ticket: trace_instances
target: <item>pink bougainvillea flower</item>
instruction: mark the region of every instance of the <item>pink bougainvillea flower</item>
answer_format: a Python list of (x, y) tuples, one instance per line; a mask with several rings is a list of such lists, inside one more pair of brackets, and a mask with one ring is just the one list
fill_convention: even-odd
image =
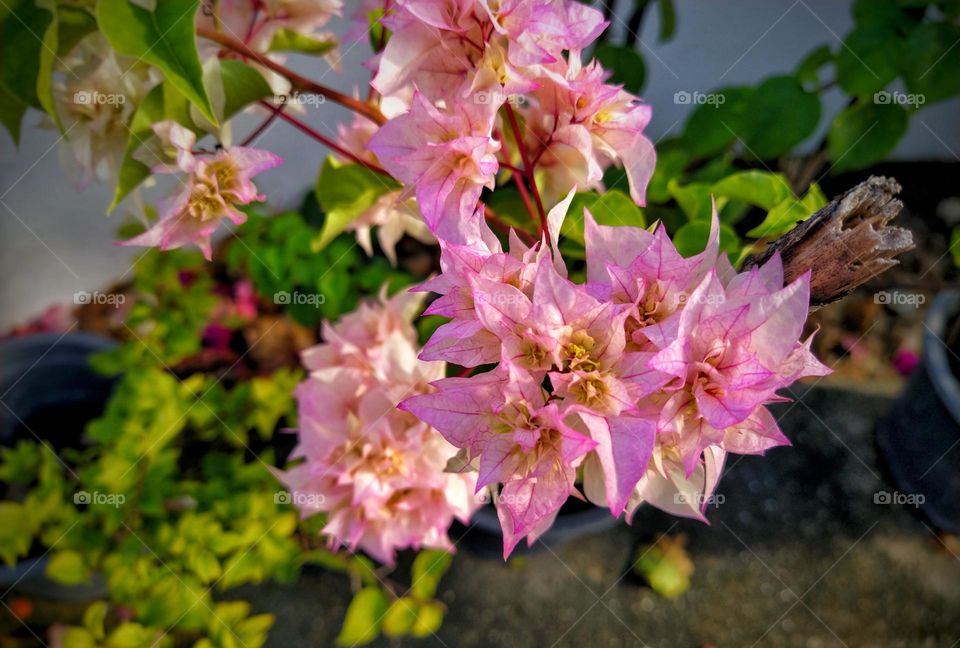
[(193, 149), (196, 142), (196, 134), (191, 130), (172, 120), (165, 120), (151, 125), (155, 136), (149, 138), (134, 154), (135, 159), (149, 166), (154, 173), (175, 173), (179, 172), (192, 173), (196, 166), (196, 159), (193, 153)]
[(587, 209), (585, 216), (585, 239), (588, 287), (593, 295), (628, 307), (628, 316), (626, 322), (628, 351), (651, 351), (650, 339), (669, 340), (675, 336), (676, 319), (668, 317), (683, 306), (690, 293), (702, 280), (709, 270), (715, 268), (722, 257), (719, 253), (719, 220), (714, 209), (710, 234), (704, 252), (685, 259), (676, 249), (661, 223), (652, 235), (645, 229), (598, 225)]
[(342, 14), (343, 0), (221, 0), (213, 5), (214, 11), (202, 11), (199, 20), (208, 28), (217, 28), (243, 39), (248, 46), (259, 52), (268, 52), (275, 36), (279, 30), (286, 29), (297, 32), (303, 37), (317, 38), (323, 36), (316, 32), (333, 17)]
[(547, 403), (543, 391), (527, 373), (507, 367), (469, 379), (449, 378), (435, 382), (436, 393), (415, 396), (403, 402), (401, 407), (434, 426), (449, 441), (466, 452), (464, 463), (478, 463), (477, 489), (502, 483), (502, 488), (495, 499), (504, 535), (504, 557), (508, 556), (519, 541), (525, 537), (531, 541), (552, 522), (560, 507), (574, 489), (577, 465), (596, 444), (590, 437), (573, 429), (564, 410), (556, 403)]
[(483, 11), (478, 7), (470, 7), (476, 3), (457, 0), (423, 1), (397, 1), (395, 11), (382, 20), (383, 25), (391, 30), (392, 35), (376, 62), (377, 70), (371, 84), (382, 96), (393, 96), (411, 83), (432, 100), (457, 96), (469, 80), (478, 61), (483, 54), (484, 28), (476, 19)]
[[(377, 239), (381, 249), (393, 266), (397, 265), (396, 246), (404, 235), (408, 235), (426, 244), (436, 243), (436, 239), (425, 224), (414, 199), (405, 197), (400, 191), (389, 191), (377, 199), (374, 204), (350, 222), (346, 229), (355, 232), (358, 244), (370, 257), (374, 253), (372, 241), (373, 228), (376, 228)], [(356, 114), (353, 121), (350, 125), (338, 124), (339, 143), (348, 151), (360, 159), (379, 166), (380, 161), (368, 147), (369, 141), (378, 130), (379, 126), (367, 118)]]
[(397, 549), (426, 547), (453, 550), (446, 532), (454, 518), (466, 522), (481, 502), (475, 495), (475, 474), (459, 474), (445, 473), (444, 468), (457, 451), (435, 429), (395, 406), (402, 398), (429, 391), (428, 383), (444, 376), (445, 364), (423, 362), (416, 358), (416, 333), (411, 323), (423, 297), (404, 293), (396, 297), (365, 304), (335, 325), (325, 324), (323, 334), (326, 342), (306, 351), (303, 359), (310, 375), (296, 390), (299, 418), (298, 445), (292, 458), (304, 460), (278, 476), (289, 489), (303, 517), (325, 512), (328, 520), (322, 532), (332, 545), (364, 551), (381, 562), (393, 563)]
[(646, 188), (655, 168), (656, 156), (652, 143), (642, 134), (651, 117), (650, 107), (619, 87), (605, 84), (607, 73), (596, 61), (582, 68), (578, 57), (570, 56), (565, 67), (558, 72), (550, 71), (541, 80), (540, 88), (534, 92), (534, 102), (527, 114), (529, 133), (527, 145), (534, 150), (544, 149), (540, 164), (547, 195), (554, 198), (566, 193), (571, 185), (599, 189), (604, 170), (614, 162), (623, 166), (627, 176), (631, 196), (636, 203), (644, 205)]
[(121, 56), (113, 50), (105, 37), (96, 32), (82, 39), (69, 54), (56, 61), (71, 73), (63, 75), (54, 75), (53, 87), (55, 107), (62, 123), (69, 126), (69, 137), (63, 138), (59, 153), (62, 164), (77, 188), (82, 189), (95, 179), (105, 183), (116, 183), (130, 135), (130, 123), (137, 108), (150, 89), (159, 82), (160, 76), (156, 70), (144, 65), (137, 65), (138, 60)]
[(420, 211), (432, 232), (441, 229), (443, 219), (469, 218), (474, 214), (483, 187), (493, 188), (498, 165), (496, 154), (501, 145), (490, 136), (497, 106), (470, 102), (459, 103), (446, 111), (438, 110), (422, 93), (415, 93), (410, 112), (388, 121), (372, 139), (369, 146), (389, 172), (415, 192)]
[[(786, 441), (775, 424), (759, 411), (763, 403), (779, 400), (775, 391), (806, 375), (823, 375), (829, 371), (812, 357), (806, 344), (798, 343), (809, 305), (809, 276), (805, 275), (786, 287), (758, 292), (762, 271), (752, 271), (731, 282), (733, 289), (727, 294), (715, 273), (711, 272), (690, 295), (683, 310), (671, 316), (677, 320), (676, 338), (650, 359), (649, 366), (673, 377), (663, 390), (667, 399), (659, 416), (658, 433), (674, 441), (689, 475), (705, 446), (715, 444), (722, 445), (730, 432), (751, 437), (735, 443), (740, 449), (752, 447), (760, 451)], [(775, 276), (780, 263), (777, 258), (772, 262)], [(764, 439), (753, 439), (758, 433)]]
[(235, 207), (264, 199), (257, 191), (251, 180), (256, 174), (282, 164), (282, 158), (266, 151), (242, 147), (231, 147), (208, 157), (200, 158), (191, 164), (191, 172), (181, 193), (163, 203), (159, 220), (144, 233), (120, 244), (155, 247), (166, 250), (193, 243), (199, 246), (208, 260), (212, 259), (211, 236), (225, 217), (236, 224), (244, 223), (246, 216)]
[(396, 245), (406, 235), (426, 244), (436, 244), (436, 239), (424, 222), (413, 198), (404, 200), (399, 192), (389, 192), (382, 196), (368, 209), (361, 214), (347, 227), (347, 231), (355, 231), (358, 244), (371, 257), (374, 252), (372, 242), (372, 231), (375, 227), (377, 239), (380, 248), (393, 266), (397, 266)]
[(514, 64), (524, 66), (554, 63), (561, 59), (563, 50), (579, 52), (593, 42), (607, 26), (600, 11), (582, 3), (569, 0), (480, 0), (490, 17), (492, 25), (508, 38), (510, 44), (509, 57)]
[(428, 290), (442, 295), (428, 307), (425, 313), (448, 317), (452, 320), (439, 328), (424, 347), (421, 358), (432, 360), (444, 360), (468, 367), (499, 361), (501, 355), (501, 345), (496, 335), (485, 327), (477, 316), (473, 278), (514, 286), (527, 295), (532, 295), (534, 277), (540, 253), (528, 247), (514, 237), (511, 241), (509, 252), (503, 252), (498, 241), (480, 218), (474, 218), (474, 233), (462, 244), (449, 244), (441, 241), (441, 267), (444, 273), (426, 283), (417, 290)]

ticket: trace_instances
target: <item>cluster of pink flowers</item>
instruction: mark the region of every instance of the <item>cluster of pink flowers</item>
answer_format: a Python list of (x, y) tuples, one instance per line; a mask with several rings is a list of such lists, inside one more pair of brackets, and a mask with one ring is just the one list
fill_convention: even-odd
[[(705, 252), (686, 259), (679, 254), (663, 228), (603, 227), (584, 214), (586, 282), (573, 283), (558, 247), (561, 227), (576, 190), (599, 190), (610, 165), (623, 167), (632, 199), (641, 206), (656, 163), (653, 145), (644, 134), (651, 108), (616, 84), (598, 62), (581, 56), (607, 26), (600, 11), (571, 0), (366, 0), (356, 4), (365, 35), (374, 10), (383, 9), (381, 49), (368, 64), (375, 71), (367, 103), (327, 89), (326, 95), (358, 113), (333, 141), (286, 113), (274, 112), (337, 152), (345, 164), (360, 164), (396, 179), (346, 225), (370, 253), (373, 227), (390, 261), (396, 262), (394, 246), (404, 234), (441, 245), (441, 273), (419, 288), (440, 295), (425, 312), (448, 318), (419, 353), (411, 321), (421, 301), (408, 295), (366, 306), (323, 330), (325, 342), (303, 356), (310, 375), (297, 391), (300, 413), (299, 464), (281, 476), (304, 515), (324, 512), (329, 540), (391, 563), (398, 547), (450, 547), (446, 532), (453, 519), (468, 520), (485, 488), (495, 496), (507, 556), (522, 538), (532, 541), (550, 526), (568, 496), (582, 495), (618, 516), (647, 502), (674, 514), (702, 519), (728, 453), (757, 454), (788, 442), (764, 405), (781, 399), (775, 392), (802, 377), (827, 373), (800, 338), (808, 310), (809, 276), (785, 285), (780, 259), (738, 274), (720, 248), (716, 213)], [(238, 145), (208, 152), (196, 148), (197, 131), (171, 121), (158, 123), (136, 156), (156, 172), (182, 175), (183, 189), (163, 206), (159, 222), (126, 244), (171, 248), (196, 242), (210, 259), (210, 237), (223, 220), (244, 221), (240, 206), (262, 199), (250, 179), (281, 162), (274, 154)], [(290, 91), (276, 54), (290, 38), (323, 52), (328, 38), (317, 30), (343, 9), (340, 0), (240, 0), (215, 4), (216, 16), (200, 17), (200, 27), (230, 36), (206, 54), (252, 58), (278, 92)], [(542, 238), (530, 246), (512, 231), (507, 251), (488, 226), (484, 195), (513, 180)], [(90, 146), (104, 147), (108, 118), (90, 110), (89, 120), (105, 131)], [(444, 378), (447, 362), (471, 369), (460, 377)]]
[(405, 293), (391, 299), (362, 305), (357, 312), (347, 315), (336, 325), (324, 325), (323, 332), (326, 342), (305, 351), (302, 359), (310, 375), (298, 388), (299, 441), (292, 458), (305, 460), (279, 476), (304, 518), (321, 512), (328, 517), (323, 531), (332, 546), (346, 546), (352, 551), (361, 549), (381, 562), (393, 563), (396, 549), (426, 547), (453, 550), (446, 532), (455, 518), (466, 522), (479, 504), (473, 475), (444, 473), (447, 460), (457, 452), (439, 433), (409, 413), (395, 407), (405, 397), (430, 391), (429, 382), (444, 376), (445, 363), (418, 360), (416, 334), (410, 320), (421, 310), (421, 298)]
[(400, 405), (440, 431), (461, 452), (459, 464), (479, 471), (477, 488), (501, 486), (496, 500), (507, 556), (523, 537), (531, 542), (551, 525), (562, 504), (574, 493), (578, 468), (582, 468), (584, 495), (616, 516), (646, 502), (671, 513), (701, 519), (720, 475), (726, 453), (759, 454), (772, 447), (789, 443), (763, 404), (780, 400), (775, 391), (804, 376), (822, 375), (829, 371), (810, 354), (809, 341), (799, 342), (809, 305), (809, 276), (803, 276), (784, 288), (780, 258), (738, 275), (719, 248), (716, 214), (707, 250), (692, 258), (681, 257), (661, 226), (653, 233), (640, 228), (600, 226), (585, 212), (587, 282), (581, 285), (569, 280), (555, 240), (568, 205), (569, 197), (550, 212), (550, 237), (531, 249), (515, 239), (506, 253), (488, 236), (487, 243), (464, 245), (441, 242), (443, 273), (422, 288), (442, 295), (426, 311), (451, 318), (429, 341), (420, 357), (472, 367), (496, 362), (495, 369), (469, 377), (447, 378), (432, 383), (438, 391), (410, 397)]
[(652, 145), (642, 133), (650, 118), (650, 109), (620, 87), (606, 83), (608, 75), (595, 61), (584, 68), (580, 55), (607, 26), (600, 11), (571, 0), (398, 0), (384, 23), (394, 32), (377, 61), (373, 86), (381, 95), (384, 112), (394, 117), (374, 134), (369, 145), (381, 164), (415, 196), (424, 220), (438, 239), (457, 240), (461, 222), (472, 215), (484, 189), (493, 189), (502, 165), (535, 164), (543, 201), (556, 201), (572, 187), (600, 188), (604, 170), (613, 163), (624, 165), (634, 200), (641, 204), (656, 162)]

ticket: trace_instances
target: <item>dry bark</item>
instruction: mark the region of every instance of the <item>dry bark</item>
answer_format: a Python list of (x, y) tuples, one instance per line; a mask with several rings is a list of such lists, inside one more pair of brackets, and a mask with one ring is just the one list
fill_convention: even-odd
[(786, 282), (811, 270), (811, 306), (818, 307), (840, 299), (868, 280), (884, 272), (899, 262), (894, 257), (915, 247), (910, 230), (887, 225), (900, 211), (903, 205), (897, 197), (902, 187), (892, 178), (872, 176), (828, 204), (792, 230), (772, 243), (758, 257), (750, 257), (745, 264), (746, 268), (762, 263), (778, 251), (782, 257)]

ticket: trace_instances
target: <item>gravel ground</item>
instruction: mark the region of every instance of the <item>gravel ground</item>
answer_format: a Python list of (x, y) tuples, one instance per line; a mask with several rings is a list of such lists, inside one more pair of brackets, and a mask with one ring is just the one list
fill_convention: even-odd
[[(802, 400), (777, 406), (774, 411), (795, 447), (774, 449), (764, 458), (732, 458), (719, 488), (723, 503), (709, 511), (710, 525), (676, 520), (649, 508), (639, 512), (631, 528), (623, 524), (561, 546), (545, 547), (513, 565), (462, 549), (439, 590), (450, 611), (437, 637), (377, 645), (467, 647), (609, 646), (690, 647), (703, 646), (848, 647), (960, 647), (960, 558), (949, 551), (912, 509), (873, 503), (876, 491), (895, 491), (884, 475), (873, 444), (873, 430), (891, 403), (886, 398), (837, 389), (816, 388), (796, 393)], [(278, 615), (268, 646), (332, 646), (349, 597), (346, 580), (331, 574), (308, 571), (295, 585), (259, 587), (245, 592), (259, 609)], [(665, 600), (641, 584), (628, 570), (638, 544), (667, 531), (687, 534), (689, 553), (696, 566), (691, 589), (677, 600)]]

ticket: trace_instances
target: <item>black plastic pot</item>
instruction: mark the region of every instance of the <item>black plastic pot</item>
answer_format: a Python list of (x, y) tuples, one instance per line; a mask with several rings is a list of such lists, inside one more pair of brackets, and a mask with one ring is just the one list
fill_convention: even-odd
[[(11, 446), (21, 439), (39, 439), (50, 442), (55, 449), (81, 446), (83, 430), (87, 422), (100, 415), (111, 392), (113, 381), (93, 372), (89, 365), (89, 359), (92, 354), (112, 347), (115, 343), (108, 339), (84, 333), (66, 334), (41, 334), (13, 338), (0, 342), (0, 446)], [(35, 557), (21, 561), (13, 568), (0, 568), (0, 591), (15, 586), (18, 590), (29, 595), (56, 600), (87, 600), (103, 596), (106, 592), (104, 584), (95, 577), (91, 584), (77, 587), (66, 587), (48, 579), (44, 574), (46, 557)]]
[[(619, 519), (612, 516), (609, 509), (597, 507), (571, 498), (561, 509), (553, 525), (532, 546), (528, 546), (525, 539), (518, 543), (511, 556), (517, 556), (544, 550), (546, 548), (554, 549), (583, 536), (608, 530), (622, 523)], [(502, 558), (503, 552), (503, 538), (499, 521), (495, 508), (490, 504), (478, 510), (471, 520), (467, 534), (458, 544), (468, 550), (480, 556)]]
[(921, 512), (939, 529), (952, 533), (960, 533), (960, 381), (951, 364), (951, 356), (960, 355), (960, 348), (949, 349), (947, 343), (950, 329), (960, 315), (960, 291), (940, 293), (934, 300), (926, 319), (921, 362), (912, 375), (904, 392), (895, 403), (888, 417), (879, 425), (877, 442), (891, 476), (903, 495), (922, 495)]

